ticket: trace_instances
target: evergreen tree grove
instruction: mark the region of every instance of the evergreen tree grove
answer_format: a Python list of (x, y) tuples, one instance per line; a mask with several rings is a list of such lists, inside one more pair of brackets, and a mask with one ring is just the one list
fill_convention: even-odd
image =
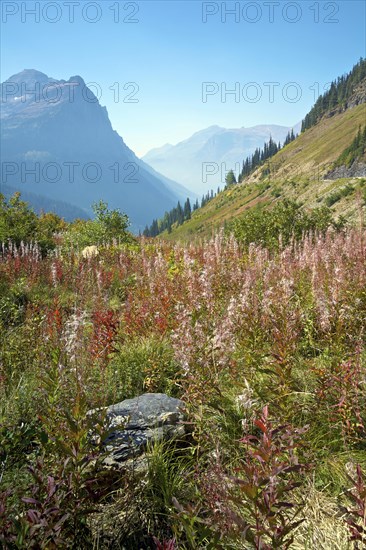
[[(282, 147), (280, 141), (278, 144), (273, 140), (271, 135), (269, 142), (265, 143), (263, 149), (257, 148), (252, 155), (247, 157), (245, 161), (243, 161), (242, 168), (238, 181), (241, 182), (249, 175), (259, 166), (263, 164), (266, 160), (274, 156)], [(293, 130), (289, 131), (285, 139), (283, 147), (287, 145), (292, 141), (296, 139), (297, 135), (295, 135)]]
[(329, 90), (322, 95), (320, 95), (312, 108), (302, 122), (301, 132), (303, 132), (316, 124), (323, 116), (327, 112), (338, 106), (345, 105), (354, 92), (357, 85), (366, 78), (366, 59), (360, 58), (360, 60), (347, 75), (344, 75), (331, 83)]
[[(173, 225), (174, 224), (180, 225), (191, 218), (192, 209), (189, 197), (185, 202), (183, 208), (178, 200), (177, 206), (168, 212), (165, 212), (164, 217), (158, 220), (155, 218), (150, 226), (146, 225), (146, 226), (142, 234), (147, 237), (155, 237), (161, 233), (166, 230), (170, 233)], [(193, 206), (193, 210), (199, 208), (198, 198)]]

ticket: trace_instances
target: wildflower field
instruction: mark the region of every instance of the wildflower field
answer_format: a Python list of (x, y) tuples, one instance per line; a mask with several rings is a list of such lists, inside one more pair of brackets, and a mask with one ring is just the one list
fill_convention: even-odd
[[(219, 233), (210, 240), (184, 245), (145, 239), (99, 247), (97, 254), (84, 258), (77, 249), (59, 247), (43, 257), (37, 245), (3, 245), (0, 255), (0, 544), (2, 548), (53, 548), (270, 549), (277, 548), (346, 550), (366, 547), (366, 359), (365, 348), (366, 304), (366, 230), (350, 228), (318, 235), (312, 233), (273, 252), (256, 245), (242, 246), (233, 236)], [(182, 399), (186, 405), (190, 440), (181, 445), (160, 445), (149, 450), (149, 472), (141, 478), (100, 469), (98, 450), (89, 438), (90, 419), (86, 413), (146, 392), (161, 392)]]

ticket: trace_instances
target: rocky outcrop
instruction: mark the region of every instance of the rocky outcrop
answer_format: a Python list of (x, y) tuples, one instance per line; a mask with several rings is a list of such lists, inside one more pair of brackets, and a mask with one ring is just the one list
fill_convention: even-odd
[(366, 103), (366, 78), (364, 78), (355, 88), (353, 93), (349, 99), (347, 100), (347, 104), (346, 104), (348, 109), (356, 106), (363, 103)]
[(135, 398), (126, 400), (108, 407), (106, 413), (106, 425), (109, 435), (103, 442), (107, 455), (103, 462), (106, 466), (125, 469), (133, 465), (135, 469), (137, 463), (139, 469), (144, 468), (142, 459), (148, 445), (157, 442), (166, 441), (174, 439), (178, 440), (183, 438), (186, 432), (184, 422), (184, 404), (181, 400), (159, 393), (147, 393)]
[(366, 177), (366, 163), (362, 162), (355, 162), (350, 166), (348, 167), (344, 165), (343, 166), (339, 166), (331, 170), (326, 174), (325, 173), (324, 179), (329, 179), (333, 180), (341, 178), (358, 177)]
[(366, 77), (356, 86), (352, 95), (345, 101), (339, 105), (329, 111), (325, 115), (325, 117), (328, 118), (352, 108), (364, 103), (366, 103)]

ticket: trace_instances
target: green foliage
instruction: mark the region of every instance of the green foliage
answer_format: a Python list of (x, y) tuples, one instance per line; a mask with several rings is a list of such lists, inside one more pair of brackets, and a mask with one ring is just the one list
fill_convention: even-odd
[(356, 136), (352, 142), (349, 147), (344, 150), (335, 163), (334, 167), (344, 165), (350, 167), (355, 161), (364, 157), (366, 153), (366, 125), (362, 131), (360, 125)]
[(108, 367), (107, 376), (110, 399), (118, 401), (135, 396), (146, 391), (173, 394), (177, 391), (174, 385), (174, 381), (176, 374), (176, 365), (173, 356), (173, 351), (166, 341), (161, 341), (151, 336), (150, 338), (129, 342), (119, 348), (118, 352), (112, 357)]
[(34, 423), (32, 424), (23, 422), (12, 426), (8, 425), (0, 426), (0, 463), (3, 467), (0, 471), (0, 479), (4, 470), (20, 464), (18, 463), (26, 461), (26, 455), (32, 451), (38, 439), (40, 428), (39, 424)]
[[(269, 141), (265, 143), (263, 149), (257, 148), (252, 155), (247, 157), (245, 161), (243, 161), (242, 170), (239, 177), (239, 183), (243, 180), (254, 171), (257, 167), (261, 165), (268, 159), (274, 156), (281, 148), (281, 144), (279, 142), (278, 144), (270, 137)], [(296, 139), (293, 130), (288, 135), (286, 139), (285, 145)], [(268, 175), (268, 168), (264, 168), (264, 175)]]
[(37, 221), (36, 238), (37, 241), (41, 247), (42, 251), (45, 251), (54, 249), (56, 244), (55, 240), (57, 236), (64, 232), (67, 228), (68, 224), (61, 218), (56, 214), (52, 212), (48, 212), (46, 213), (41, 213), (38, 217)]
[(60, 217), (53, 213), (42, 213), (38, 217), (26, 202), (21, 200), (21, 194), (17, 192), (7, 201), (4, 196), (0, 194), (0, 241), (6, 244), (10, 241), (18, 247), (22, 241), (25, 244), (33, 242), (39, 245), (43, 254), (55, 247), (55, 235), (65, 229), (67, 224)]
[(342, 188), (335, 191), (329, 195), (325, 198), (325, 203), (327, 207), (330, 207), (337, 202), (342, 198), (347, 196), (353, 193), (354, 191), (354, 187), (349, 184), (348, 184)]
[(191, 214), (192, 210), (189, 198), (187, 198), (184, 204), (184, 207), (181, 206), (180, 201), (178, 201), (177, 206), (168, 212), (165, 212), (164, 217), (158, 220), (154, 219), (150, 227), (146, 226), (142, 234), (147, 237), (155, 237), (161, 233), (166, 230), (170, 233), (172, 228), (172, 225), (175, 224), (178, 226), (183, 224), (183, 223), (191, 218)]
[(284, 147), (296, 139), (297, 135), (295, 136), (293, 129), (291, 129), (291, 132), (289, 131), (286, 137), (283, 145)]
[(156, 443), (148, 448), (147, 458), (149, 467), (146, 481), (142, 496), (146, 513), (151, 517), (146, 517), (150, 525), (154, 525), (154, 534), (163, 537), (171, 537), (174, 532), (180, 530), (180, 525), (176, 518), (174, 506), (174, 498), (178, 495), (185, 500), (189, 500), (194, 495), (195, 491), (193, 480), (194, 472), (194, 468), (192, 456), (188, 448), (179, 447), (179, 443), (172, 444), (166, 443)]
[(20, 199), (20, 193), (16, 193), (7, 201), (3, 195), (0, 195), (0, 242), (7, 243), (9, 240), (19, 246), (21, 242), (29, 242), (35, 240), (37, 225), (37, 215), (28, 207), (27, 203)]
[(235, 175), (232, 169), (227, 174), (225, 178), (225, 181), (226, 187), (230, 187), (232, 185), (236, 184), (237, 182)]
[(356, 87), (366, 76), (366, 59), (360, 58), (360, 60), (347, 75), (338, 78), (337, 80), (332, 82), (329, 90), (319, 97), (312, 108), (306, 116), (302, 123), (301, 131), (303, 132), (316, 124), (324, 115), (328, 111), (337, 107), (347, 104), (347, 100), (351, 97)]
[[(40, 384), (43, 414), (39, 415), (39, 422), (36, 430), (32, 427), (25, 427), (21, 429), (22, 442), (15, 430), (11, 437), (8, 433), (3, 446), (6, 459), (14, 452), (14, 443), (19, 450), (25, 450), (32, 444), (43, 450), (42, 454), (27, 467), (32, 478), (22, 499), (22, 514), (17, 513), (16, 509), (6, 505), (10, 494), (9, 489), (0, 496), (0, 540), (10, 548), (72, 548), (76, 549), (89, 547), (91, 543), (90, 528), (85, 521), (92, 508), (98, 502), (110, 491), (113, 477), (104, 471), (100, 471), (99, 466), (105, 455), (96, 443), (102, 441), (106, 436), (103, 426), (104, 422), (104, 411), (87, 414), (88, 406), (85, 394), (78, 383), (73, 396), (69, 396), (69, 402), (64, 402), (62, 394), (62, 386), (65, 382), (60, 371), (59, 354), (55, 353), (48, 370), (43, 375)], [(13, 445), (9, 448), (9, 444), (13, 439)]]
[(26, 282), (24, 279), (19, 279), (16, 283), (9, 288), (8, 291), (3, 293), (0, 298), (0, 326), (6, 327), (15, 326), (21, 324), (24, 320), (26, 308), (29, 299)]
[[(298, 503), (291, 502), (291, 493), (302, 484), (303, 475), (308, 467), (303, 464), (299, 463), (299, 441), (306, 428), (297, 430), (290, 426), (274, 427), (268, 417), (268, 407), (264, 407), (261, 418), (254, 420), (254, 425), (259, 429), (259, 435), (246, 435), (242, 440), (246, 448), (245, 458), (237, 471), (240, 474), (233, 478), (234, 490), (230, 491), (228, 498), (229, 503), (235, 505), (237, 513), (233, 514), (234, 524), (244, 533), (244, 537), (254, 548), (266, 550), (289, 548), (294, 540), (293, 532), (305, 519), (297, 519), (301, 512), (301, 507)], [(249, 521), (239, 515), (242, 507), (249, 509)]]
[(128, 216), (122, 213), (117, 209), (113, 210), (109, 210), (107, 204), (102, 201), (93, 205), (93, 211), (95, 215), (95, 219), (91, 220), (78, 220), (71, 224), (64, 236), (64, 244), (81, 248), (88, 246), (105, 244), (110, 242), (114, 239), (123, 243), (130, 242), (132, 238), (131, 234), (127, 230), (129, 223)]
[[(268, 416), (268, 407), (264, 406), (260, 418), (254, 419), (255, 435), (250, 433), (241, 438), (239, 452), (233, 474), (226, 472), (218, 448), (213, 459), (207, 467), (207, 471), (201, 473), (200, 488), (202, 499), (198, 499), (194, 506), (190, 505), (185, 508), (178, 503), (177, 507), (189, 542), (188, 548), (194, 547), (193, 540), (205, 540), (208, 544), (207, 548), (240, 548), (244, 547), (259, 550), (288, 549), (294, 540), (293, 533), (305, 519), (300, 517), (303, 504), (293, 495), (304, 482), (304, 474), (310, 465), (300, 464), (301, 448), (301, 439), (307, 428), (297, 429), (289, 425), (274, 426)], [(204, 502), (206, 520), (203, 520), (200, 508)]]
[(329, 226), (338, 227), (336, 223), (332, 218), (331, 211), (325, 207), (317, 208), (309, 212), (302, 209), (297, 203), (288, 200), (284, 200), (276, 203), (272, 210), (253, 209), (246, 213), (240, 218), (233, 223), (230, 229), (232, 229), (236, 238), (242, 243), (247, 246), (251, 243), (259, 244), (270, 249), (275, 250), (279, 249), (280, 239), (283, 246), (286, 246), (292, 238), (299, 241), (304, 233), (312, 232), (324, 232)]

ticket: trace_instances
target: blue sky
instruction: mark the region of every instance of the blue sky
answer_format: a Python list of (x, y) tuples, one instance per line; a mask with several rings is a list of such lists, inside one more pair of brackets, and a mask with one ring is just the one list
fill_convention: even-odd
[(78, 1), (2, 1), (1, 82), (25, 68), (34, 68), (58, 79), (66, 79), (77, 74), (93, 85), (102, 105), (106, 106), (113, 126), (138, 156), (166, 143), (177, 143), (199, 130), (214, 124), (230, 128), (263, 124), (291, 125), (301, 120), (312, 105), (317, 96), (332, 79), (350, 70), (361, 56), (366, 57), (366, 25), (365, 2), (356, 0), (334, 1), (247, 1), (211, 2), (170, 0), (133, 2), (120, 0)]

